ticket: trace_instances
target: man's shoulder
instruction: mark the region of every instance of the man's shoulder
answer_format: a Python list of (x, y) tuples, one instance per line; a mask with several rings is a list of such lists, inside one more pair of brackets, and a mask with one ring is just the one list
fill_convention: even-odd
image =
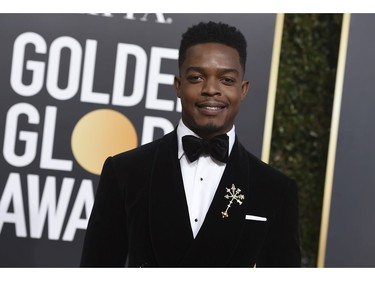
[(146, 159), (153, 156), (157, 150), (161, 142), (171, 142), (173, 141), (174, 131), (173, 131), (160, 138), (145, 144), (139, 146), (133, 149), (123, 152), (120, 153), (112, 157), (115, 162), (121, 161), (120, 162), (128, 160), (132, 161), (134, 164), (134, 160), (140, 159)]
[(289, 176), (276, 167), (270, 164), (265, 162), (250, 152), (240, 144), (240, 148), (245, 155), (248, 160), (249, 165), (249, 169), (251, 173), (256, 174), (259, 181), (278, 184), (294, 185), (294, 180)]
[(157, 148), (159, 143), (160, 143), (161, 139), (158, 139), (151, 142), (144, 144), (132, 149), (125, 151), (113, 156), (113, 157), (116, 161), (118, 159), (131, 158), (135, 157), (140, 156), (144, 157), (146, 155), (154, 152)]

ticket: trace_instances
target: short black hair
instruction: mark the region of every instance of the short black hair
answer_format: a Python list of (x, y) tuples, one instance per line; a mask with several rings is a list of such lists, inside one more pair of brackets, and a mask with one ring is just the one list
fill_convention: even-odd
[(240, 63), (244, 71), (245, 71), (246, 60), (247, 56), (247, 43), (245, 38), (243, 34), (237, 28), (221, 22), (215, 23), (217, 22), (208, 21), (210, 22), (201, 22), (188, 28), (186, 32), (182, 34), (182, 38), (180, 43), (178, 63), (180, 69), (186, 57), (186, 52), (189, 47), (199, 44), (208, 43), (220, 43), (236, 49), (239, 55), (240, 59)]

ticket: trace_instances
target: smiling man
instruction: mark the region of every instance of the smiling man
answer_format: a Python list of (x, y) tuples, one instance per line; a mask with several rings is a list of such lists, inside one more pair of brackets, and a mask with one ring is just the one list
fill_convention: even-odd
[(244, 79), (246, 59), (246, 41), (240, 30), (223, 23), (207, 22), (192, 26), (183, 34), (179, 52), (179, 73), (174, 82), (177, 96), (181, 99), (182, 115), (176, 130), (155, 141), (130, 151), (108, 158), (104, 164), (94, 205), (87, 230), (80, 266), (92, 267), (97, 266), (163, 267), (263, 267), (300, 267), (297, 188), (294, 181), (262, 162), (246, 150), (236, 136), (234, 123), (241, 104), (249, 89), (249, 82)]
[(180, 77), (175, 77), (175, 85), (178, 96), (181, 100), (183, 110), (182, 113), (182, 120), (185, 125), (191, 129), (202, 138), (209, 139), (218, 134), (222, 134), (226, 133), (232, 129), (235, 118), (239, 110), (240, 104), (247, 94), (249, 86), (249, 82), (243, 80), (244, 73), (243, 68), (240, 63), (238, 52), (234, 48), (218, 43), (201, 43), (190, 47), (186, 52), (186, 57), (180, 68)]

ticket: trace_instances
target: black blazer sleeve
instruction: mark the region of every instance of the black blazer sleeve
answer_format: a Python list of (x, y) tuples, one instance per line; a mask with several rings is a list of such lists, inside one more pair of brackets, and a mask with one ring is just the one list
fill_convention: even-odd
[(124, 267), (126, 260), (128, 247), (127, 243), (126, 218), (125, 210), (123, 201), (124, 197), (123, 190), (120, 185), (113, 164), (113, 158), (109, 157), (104, 164), (99, 183), (92, 212), (89, 221), (84, 242), (81, 260), (81, 267)]

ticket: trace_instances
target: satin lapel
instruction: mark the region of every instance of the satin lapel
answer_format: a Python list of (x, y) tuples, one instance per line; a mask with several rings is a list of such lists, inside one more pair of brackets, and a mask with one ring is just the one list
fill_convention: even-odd
[[(245, 221), (246, 209), (249, 199), (248, 195), (249, 185), (249, 165), (245, 150), (236, 140), (229, 160), (204, 222), (188, 253), (180, 266), (192, 266), (196, 267), (201, 266), (207, 267), (214, 266), (225, 266), (238, 245)], [(243, 203), (241, 205), (234, 199), (228, 211), (228, 217), (223, 218), (222, 212), (225, 211), (230, 201), (231, 200), (224, 197), (229, 194), (226, 189), (231, 189), (232, 185), (241, 190), (240, 194), (244, 195)]]
[(150, 190), (150, 233), (156, 258), (159, 266), (166, 267), (176, 266), (182, 259), (193, 240), (192, 232), (190, 224), (187, 204), (183, 184), (180, 166), (177, 156), (177, 139), (176, 130), (162, 138), (154, 162)]

